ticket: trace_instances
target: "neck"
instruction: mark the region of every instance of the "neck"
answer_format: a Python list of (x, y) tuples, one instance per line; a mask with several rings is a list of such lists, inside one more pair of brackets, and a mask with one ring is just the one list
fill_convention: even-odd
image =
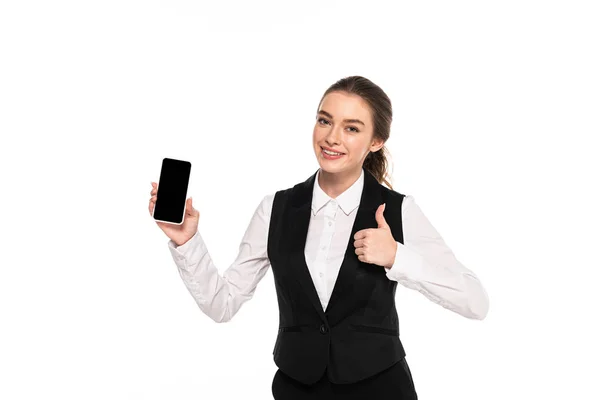
[(352, 171), (345, 173), (331, 173), (327, 172), (322, 169), (319, 172), (318, 183), (322, 190), (330, 197), (335, 199), (338, 196), (345, 191), (357, 181), (362, 171), (362, 167), (356, 171)]

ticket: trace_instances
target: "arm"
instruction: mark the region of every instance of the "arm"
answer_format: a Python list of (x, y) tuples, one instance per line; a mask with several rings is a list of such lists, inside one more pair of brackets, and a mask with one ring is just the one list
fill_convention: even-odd
[(397, 281), (404, 286), (410, 289), (416, 290), (432, 301), (467, 318), (476, 319), (484, 319), (488, 312), (489, 306), (489, 298), (477, 276), (458, 261), (452, 251), (446, 244), (443, 239), (424, 214), (411, 195), (406, 195), (403, 200), (402, 209), (404, 244), (397, 242), (397, 249), (394, 265), (385, 271), (389, 279)]
[(265, 275), (270, 265), (267, 252), (267, 242), (271, 211), (274, 195), (267, 195), (261, 202), (255, 211), (240, 244), (238, 256), (232, 264), (220, 275), (210, 256), (205, 243), (198, 231), (189, 241), (180, 246), (169, 240), (168, 247), (177, 266), (181, 277), (188, 290), (202, 311), (216, 322), (228, 322), (235, 315), (242, 305), (252, 297), (259, 282)]

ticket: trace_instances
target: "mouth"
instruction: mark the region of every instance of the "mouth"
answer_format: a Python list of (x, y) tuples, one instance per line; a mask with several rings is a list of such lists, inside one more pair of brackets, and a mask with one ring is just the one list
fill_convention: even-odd
[(323, 147), (321, 147), (321, 153), (325, 159), (333, 160), (338, 159), (345, 155), (345, 153), (336, 152), (329, 149), (327, 149)]

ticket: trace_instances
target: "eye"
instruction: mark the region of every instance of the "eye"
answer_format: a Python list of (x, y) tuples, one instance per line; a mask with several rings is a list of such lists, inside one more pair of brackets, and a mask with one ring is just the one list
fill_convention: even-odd
[[(319, 118), (318, 121), (320, 123), (327, 123), (330, 121), (328, 121), (324, 118)], [(322, 122), (323, 121), (325, 122)]]
[(354, 132), (359, 132), (359, 130), (355, 127), (351, 126), (347, 127), (350, 129), (354, 129)]

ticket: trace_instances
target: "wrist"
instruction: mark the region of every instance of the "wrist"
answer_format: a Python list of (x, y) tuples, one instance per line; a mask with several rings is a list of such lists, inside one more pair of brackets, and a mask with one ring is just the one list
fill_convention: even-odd
[(388, 270), (392, 268), (395, 262), (396, 257), (397, 253), (398, 246), (398, 242), (394, 241), (395, 245), (394, 249), (393, 256), (391, 259), (390, 263), (384, 266)]

